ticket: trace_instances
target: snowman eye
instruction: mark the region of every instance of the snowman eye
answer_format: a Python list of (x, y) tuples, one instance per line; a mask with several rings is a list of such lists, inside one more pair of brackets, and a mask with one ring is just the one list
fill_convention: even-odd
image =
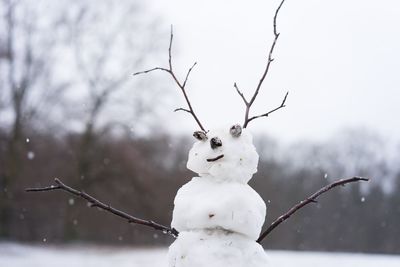
[(210, 144), (212, 149), (216, 149), (218, 147), (222, 146), (222, 140), (221, 142), (220, 138), (216, 137), (214, 137), (210, 140)]
[(236, 138), (240, 136), (242, 132), (242, 127), (238, 124), (233, 125), (230, 129), (230, 134), (234, 137)]
[(202, 131), (197, 131), (193, 133), (193, 135), (197, 140), (202, 141), (206, 141), (208, 138), (206, 134), (207, 133), (205, 133)]

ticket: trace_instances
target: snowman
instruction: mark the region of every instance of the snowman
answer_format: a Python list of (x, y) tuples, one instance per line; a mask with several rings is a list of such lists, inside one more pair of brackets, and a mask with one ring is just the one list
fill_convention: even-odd
[(252, 137), (250, 133), (239, 125), (206, 132), (198, 131), (193, 134), (197, 141), (189, 152), (187, 167), (199, 175), (179, 189), (174, 201), (173, 217), (171, 226), (179, 231), (179, 236), (169, 248), (168, 257), (169, 267), (262, 267), (268, 266), (267, 257), (263, 249), (256, 241), (259, 236), (266, 214), (266, 205), (260, 196), (247, 184), (257, 170), (258, 160), (258, 155), (252, 142)]

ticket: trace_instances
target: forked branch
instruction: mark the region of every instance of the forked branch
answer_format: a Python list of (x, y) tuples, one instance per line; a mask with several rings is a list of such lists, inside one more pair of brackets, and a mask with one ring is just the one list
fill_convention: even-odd
[(271, 232), (280, 224), (285, 221), (292, 215), (297, 211), (304, 207), (305, 206), (310, 203), (316, 203), (317, 201), (316, 200), (319, 196), (335, 187), (339, 186), (343, 186), (349, 183), (363, 181), (369, 181), (369, 179), (368, 178), (358, 177), (352, 177), (354, 178), (342, 179), (338, 180), (320, 189), (316, 192), (310, 196), (303, 200), (298, 203), (285, 213), (272, 222), (272, 223), (260, 236), (257, 241), (259, 243)]
[(250, 109), (253, 104), (268, 73), (271, 65), (274, 59), (272, 57), (277, 41), (280, 35), (277, 30), (277, 17), (280, 10), (285, 0), (282, 0), (275, 12), (273, 20), (273, 25), (274, 39), (271, 46), (269, 51), (267, 63), (263, 73), (250, 100), (247, 100), (242, 92), (240, 91), (235, 82), (234, 86), (237, 92), (241, 97), (245, 104), (246, 109), (245, 112), (245, 117), (244, 121), (243, 128), (246, 128), (249, 122), (257, 118), (266, 117), (270, 114), (280, 109), (281, 108), (285, 107), (284, 103), (285, 103), (288, 93), (285, 94), (284, 100), (281, 106), (270, 111), (264, 114), (257, 116), (250, 117)]
[(129, 214), (114, 208), (109, 205), (102, 202), (90, 195), (82, 191), (77, 190), (64, 184), (57, 178), (55, 178), (56, 185), (52, 185), (47, 187), (35, 188), (29, 188), (24, 191), (29, 192), (40, 192), (60, 190), (64, 191), (76, 196), (84, 199), (88, 201), (90, 207), (96, 207), (104, 210), (113, 214), (117, 216), (126, 219), (130, 223), (144, 225), (163, 232), (164, 234), (168, 234), (176, 238), (179, 233), (176, 229), (165, 226), (150, 220), (146, 220), (135, 217)]
[(261, 117), (267, 117), (272, 113), (280, 109), (285, 107), (285, 103), (288, 95), (288, 92), (287, 92), (284, 97), (282, 102), (281, 105), (265, 113), (260, 115), (254, 116), (248, 119), (248, 123), (253, 120)]
[(171, 26), (170, 40), (169, 45), (168, 53), (169, 57), (168, 62), (168, 68), (158, 67), (157, 67), (147, 70), (134, 73), (133, 75), (145, 74), (154, 71), (162, 71), (166, 72), (171, 75), (176, 84), (181, 90), (184, 96), (186, 102), (188, 106), (188, 108), (178, 108), (174, 110), (176, 111), (183, 111), (187, 112), (191, 114), (202, 131), (206, 132), (205, 128), (203, 126), (195, 113), (186, 91), (186, 87), (188, 79), (193, 69), (196, 65), (196, 61), (189, 69), (186, 74), (185, 79), (183, 82), (179, 81), (173, 69), (172, 60), (172, 54), (173, 32), (173, 27)]

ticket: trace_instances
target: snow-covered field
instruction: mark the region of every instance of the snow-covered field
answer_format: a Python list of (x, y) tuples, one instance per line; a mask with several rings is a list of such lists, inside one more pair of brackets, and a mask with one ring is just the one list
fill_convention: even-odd
[[(8, 243), (0, 243), (0, 266), (3, 267), (65, 267), (107, 267), (161, 267), (166, 266), (166, 257), (167, 249), (163, 248), (157, 249), (144, 249), (83, 246), (37, 246)], [(288, 267), (311, 267), (375, 267), (379, 266), (390, 267), (400, 267), (400, 256), (357, 254), (335, 253), (298, 252), (278, 251), (269, 251), (270, 260), (271, 266)]]

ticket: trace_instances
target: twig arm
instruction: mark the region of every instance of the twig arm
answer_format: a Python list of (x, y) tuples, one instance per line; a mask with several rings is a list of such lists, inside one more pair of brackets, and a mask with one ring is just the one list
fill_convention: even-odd
[(69, 193), (76, 196), (84, 199), (88, 201), (91, 207), (97, 207), (115, 215), (122, 218), (126, 219), (130, 223), (144, 225), (163, 232), (164, 234), (168, 234), (176, 238), (179, 233), (176, 229), (165, 226), (150, 220), (146, 220), (135, 217), (129, 214), (114, 208), (109, 205), (102, 202), (90, 195), (82, 191), (77, 190), (67, 185), (62, 182), (57, 178), (55, 178), (56, 185), (52, 185), (47, 187), (37, 188), (28, 188), (24, 191), (29, 192), (43, 192), (57, 190), (61, 190)]
[(369, 181), (369, 179), (368, 178), (358, 177), (352, 177), (354, 178), (342, 179), (338, 180), (320, 189), (316, 192), (305, 199), (301, 201), (294, 206), (285, 213), (272, 222), (272, 223), (260, 236), (257, 241), (259, 243), (271, 232), (280, 224), (285, 221), (292, 215), (299, 210), (305, 206), (310, 203), (315, 203), (317, 198), (324, 193), (330, 190), (335, 187), (339, 186), (343, 186), (349, 183), (363, 181)]

